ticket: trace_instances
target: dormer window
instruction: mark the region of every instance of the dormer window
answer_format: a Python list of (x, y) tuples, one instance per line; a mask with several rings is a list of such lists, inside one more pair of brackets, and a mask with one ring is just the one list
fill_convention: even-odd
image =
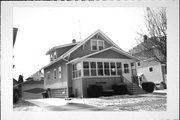
[(104, 49), (104, 41), (102, 40), (93, 40), (95, 39), (91, 40), (91, 49), (92, 51), (96, 51)]
[(50, 57), (50, 61), (53, 61), (53, 55), (51, 53)]
[(55, 50), (54, 55), (54, 59), (58, 58), (57, 57), (57, 54)]

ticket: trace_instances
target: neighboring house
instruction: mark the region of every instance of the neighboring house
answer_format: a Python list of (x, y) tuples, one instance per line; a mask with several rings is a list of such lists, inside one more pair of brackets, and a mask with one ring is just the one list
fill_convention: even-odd
[[(147, 38), (147, 36), (144, 36), (144, 41), (136, 46), (130, 50), (129, 51), (132, 55), (140, 59), (139, 63), (138, 61), (137, 64), (137, 73), (139, 77), (140, 82), (144, 82), (149, 81), (154, 82), (156, 84), (160, 84), (162, 82), (166, 82), (166, 65), (160, 62), (161, 61), (163, 61), (165, 58), (166, 57), (162, 55), (160, 50), (158, 49), (157, 49), (156, 45), (152, 44), (153, 43), (149, 41), (155, 40), (157, 41), (163, 39), (164, 39), (164, 37), (158, 38)], [(160, 61), (158, 61), (159, 59)], [(149, 47), (146, 47), (147, 46)], [(157, 59), (158, 57), (158, 60)]]
[(36, 99), (43, 98), (42, 94), (44, 91), (44, 77), (42, 72), (41, 71), (40, 69), (39, 71), (35, 73), (26, 79), (26, 81), (21, 84), (22, 88), (22, 98), (25, 99)]
[(99, 84), (103, 86), (103, 90), (111, 89), (112, 85), (122, 83), (124, 82), (130, 84), (132, 83), (132, 76), (136, 74), (135, 64), (137, 60), (136, 58), (124, 51), (120, 48), (108, 37), (100, 30), (98, 30), (92, 34), (84, 40), (80, 42), (73, 41), (72, 43), (64, 45), (56, 46), (49, 50), (45, 55), (50, 55), (50, 63), (44, 67), (44, 73), (45, 77), (44, 86), (49, 92), (50, 97), (68, 97), (73, 94), (76, 97), (88, 97), (87, 93), (87, 89), (90, 84)]

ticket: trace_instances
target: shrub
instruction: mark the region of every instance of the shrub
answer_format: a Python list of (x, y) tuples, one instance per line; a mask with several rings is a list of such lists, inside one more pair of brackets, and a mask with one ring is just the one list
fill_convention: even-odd
[(89, 87), (87, 89), (87, 93), (89, 97), (100, 97), (102, 94), (102, 86), (100, 85), (89, 85)]
[(142, 88), (147, 92), (152, 93), (153, 92), (155, 88), (155, 84), (152, 82), (143, 82), (142, 84)]
[(102, 92), (102, 96), (113, 96), (114, 94), (114, 90), (106, 90)]
[(116, 85), (112, 85), (112, 86), (113, 91), (114, 89), (115, 95), (121, 95), (129, 93), (128, 92), (127, 85), (125, 84), (114, 84)]

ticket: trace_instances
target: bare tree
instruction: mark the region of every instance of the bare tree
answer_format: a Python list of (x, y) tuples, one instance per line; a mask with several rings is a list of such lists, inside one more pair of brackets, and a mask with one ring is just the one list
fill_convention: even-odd
[[(167, 36), (167, 23), (166, 12), (166, 8), (162, 7), (160, 8), (152, 9), (148, 7), (146, 8), (145, 17), (145, 25), (148, 33), (146, 34), (148, 35), (144, 35), (144, 33), (141, 29), (141, 32), (137, 32), (142, 38), (142, 35), (144, 39), (143, 43), (141, 38), (137, 40), (142, 41), (141, 47), (140, 49), (147, 52), (152, 51), (152, 49), (155, 49), (157, 51), (153, 54), (152, 54), (156, 61), (157, 61), (163, 64), (166, 64), (167, 50), (166, 46)], [(149, 55), (148, 53), (147, 55)]]

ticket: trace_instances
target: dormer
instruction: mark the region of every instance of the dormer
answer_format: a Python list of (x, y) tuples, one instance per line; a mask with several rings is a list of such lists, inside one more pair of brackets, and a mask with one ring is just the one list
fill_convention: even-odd
[(54, 51), (50, 53), (50, 61), (52, 61), (56, 59), (57, 57), (57, 53), (58, 52)]

